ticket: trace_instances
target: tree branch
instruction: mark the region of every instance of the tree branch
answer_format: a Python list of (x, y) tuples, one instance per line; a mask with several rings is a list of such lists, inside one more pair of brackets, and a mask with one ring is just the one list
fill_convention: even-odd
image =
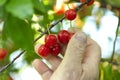
[(39, 37), (38, 37), (32, 42), (34, 43), (42, 37), (43, 35), (48, 33), (48, 30), (50, 30), (56, 25), (60, 22), (61, 22), (66, 18), (64, 17), (62, 18), (56, 22), (50, 25), (49, 29), (48, 29), (42, 33)]
[[(33, 44), (38, 40), (45, 34), (49, 31), (47, 30), (50, 30), (56, 25), (60, 22), (62, 22), (65, 18), (65, 16), (61, 18), (61, 19), (54, 23), (50, 25), (49, 29), (48, 29), (45, 31), (38, 37), (33, 41)], [(14, 58), (11, 62), (4, 66), (0, 69), (0, 73), (1, 73), (14, 63), (25, 51), (24, 49), (23, 51)], [(81, 4), (74, 9), (77, 11), (82, 8), (85, 4), (89, 2), (91, 0), (87, 0), (87, 1)]]
[(101, 59), (101, 62), (107, 62), (111, 64), (116, 66), (120, 66), (120, 63), (116, 61), (110, 62), (109, 59)]
[(115, 39), (113, 43), (113, 48), (112, 55), (110, 61), (110, 63), (113, 63), (113, 61), (115, 53), (115, 49), (117, 38), (120, 25), (120, 10), (119, 12), (118, 19), (118, 23), (116, 31)]
[(22, 55), (25, 51), (24, 49), (23, 51), (16, 56), (12, 61), (0, 69), (0, 73), (1, 73), (10, 66)]

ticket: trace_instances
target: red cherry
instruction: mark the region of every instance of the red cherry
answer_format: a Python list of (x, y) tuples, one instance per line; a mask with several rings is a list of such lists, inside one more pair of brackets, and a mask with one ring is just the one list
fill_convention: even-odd
[(46, 36), (45, 39), (45, 45), (49, 47), (54, 46), (57, 42), (57, 37), (55, 35), (51, 34), (50, 34)]
[(67, 44), (69, 42), (70, 36), (71, 35), (68, 31), (64, 30), (61, 30), (58, 34), (58, 40), (63, 44)]
[(80, 2), (86, 2), (86, 0), (80, 0)]
[(74, 9), (70, 9), (66, 11), (65, 10), (65, 15), (66, 19), (70, 20), (74, 20), (76, 17), (76, 11)]
[(51, 51), (50, 48), (44, 45), (41, 45), (38, 49), (38, 54), (44, 57), (48, 56), (49, 55)]
[(71, 38), (75, 33), (71, 33), (70, 36), (70, 40)]
[(7, 51), (5, 49), (1, 48), (0, 49), (0, 60), (4, 59), (6, 57), (7, 53)]
[(57, 44), (55, 45), (51, 48), (52, 53), (51, 51), (51, 54), (55, 56), (56, 56), (60, 53), (61, 49), (60, 45), (58, 44)]
[(91, 1), (87, 3), (87, 6), (89, 6), (93, 4), (95, 0), (91, 0)]
[[(88, 2), (87, 5), (88, 6), (92, 5), (93, 4), (95, 0), (92, 0)], [(86, 2), (86, 0), (80, 0), (80, 2)]]

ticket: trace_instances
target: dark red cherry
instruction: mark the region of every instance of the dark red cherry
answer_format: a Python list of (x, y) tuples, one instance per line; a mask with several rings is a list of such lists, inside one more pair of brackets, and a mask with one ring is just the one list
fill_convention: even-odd
[(55, 35), (51, 34), (50, 34), (46, 36), (45, 39), (45, 45), (49, 47), (54, 46), (57, 42), (57, 37)]
[(51, 50), (52, 55), (56, 56), (61, 52), (61, 48), (59, 44), (58, 43), (52, 47)]
[(65, 10), (65, 15), (66, 19), (70, 20), (74, 20), (76, 17), (76, 11), (74, 9), (70, 9), (66, 11)]
[(61, 42), (63, 44), (67, 44), (69, 42), (71, 34), (67, 31), (65, 30), (61, 30), (58, 34), (58, 38), (59, 42)]
[(44, 57), (48, 56), (51, 52), (50, 48), (44, 45), (41, 45), (38, 49), (38, 53), (39, 55)]

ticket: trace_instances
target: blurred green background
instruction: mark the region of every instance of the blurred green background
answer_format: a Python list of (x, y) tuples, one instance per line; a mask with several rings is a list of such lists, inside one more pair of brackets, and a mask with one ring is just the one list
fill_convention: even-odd
[[(0, 80), (26, 80), (28, 79), (23, 78), (19, 79), (16, 78), (16, 74), (17, 74), (21, 75), (23, 70), (25, 70), (27, 66), (28, 67), (33, 68), (31, 63), (34, 59), (39, 58), (40, 58), (34, 51), (34, 45), (38, 43), (44, 43), (44, 36), (36, 42), (33, 44), (34, 39), (36, 39), (41, 33), (47, 29), (50, 24), (55, 22), (63, 17), (64, 15), (65, 10), (68, 10), (68, 4), (70, 8), (74, 8), (78, 5), (81, 4), (79, 0), (18, 0), (0, 0), (0, 47), (1, 49), (5, 49), (7, 51), (7, 55), (2, 59), (0, 59), (0, 69), (7, 64), (13, 60), (22, 50), (26, 50), (26, 51), (22, 56), (17, 59), (15, 63), (5, 70), (4, 72), (0, 73)], [(100, 73), (99, 80), (120, 80), (120, 33), (120, 29), (118, 29), (117, 37), (114, 56), (113, 63), (108, 63), (111, 59), (112, 54), (113, 50), (113, 44), (115, 37), (116, 33), (116, 29), (118, 25), (118, 22), (120, 25), (119, 17), (120, 19), (120, 0), (95, 0), (94, 4), (90, 6), (85, 6), (80, 9), (77, 14), (77, 18), (73, 21), (72, 22), (72, 26), (80, 28), (82, 30), (91, 37), (98, 42), (102, 49), (102, 57), (100, 65)], [(65, 19), (63, 22), (58, 24), (51, 29), (50, 32), (56, 34), (61, 30), (64, 29), (68, 29), (70, 26), (70, 21), (69, 21)], [(38, 80), (35, 77), (34, 80)], [(29, 80), (33, 80), (31, 79), (33, 78), (29, 79)], [(31, 72), (33, 75), (32, 71)], [(28, 75), (30, 74), (25, 74)]]

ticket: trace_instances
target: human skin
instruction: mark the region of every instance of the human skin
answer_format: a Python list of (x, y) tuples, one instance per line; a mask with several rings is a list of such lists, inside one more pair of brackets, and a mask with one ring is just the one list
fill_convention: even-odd
[[(75, 33), (70, 40), (67, 46), (66, 45), (62, 45), (62, 52), (63, 58), (61, 58), (58, 56), (54, 56), (50, 55), (46, 57), (44, 57), (52, 66), (50, 69), (45, 63), (38, 59), (36, 59), (33, 61), (33, 65), (35, 68), (39, 73), (42, 76), (43, 80), (98, 80), (99, 70), (99, 64), (101, 57), (101, 50), (99, 45), (93, 40), (84, 33), (79, 30), (75, 28), (70, 28), (68, 31), (72, 33)], [(39, 43), (35, 48), (36, 53), (37, 52), (40, 45)]]

